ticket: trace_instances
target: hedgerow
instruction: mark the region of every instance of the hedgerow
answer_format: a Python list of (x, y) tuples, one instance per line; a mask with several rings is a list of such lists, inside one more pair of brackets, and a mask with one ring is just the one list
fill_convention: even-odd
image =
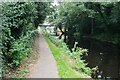
[[(2, 6), (2, 53), (3, 59), (6, 64), (11, 64), (13, 66), (19, 66), (20, 64), (25, 58), (29, 53), (31, 49), (30, 45), (30, 41), (32, 37), (35, 34), (38, 24), (43, 22), (45, 17), (46, 17), (45, 11), (46, 11), (48, 7), (47, 8), (47, 3), (37, 2), (10, 2), (4, 3), (3, 1)], [(36, 19), (37, 21), (37, 26), (36, 23)], [(41, 15), (45, 14), (44, 15), (44, 16)]]
[(3, 48), (2, 49), (3, 57), (6, 63), (7, 62), (13, 64), (15, 65), (13, 66), (18, 66), (20, 63), (29, 52), (30, 48), (27, 43), (28, 42), (31, 40), (29, 39), (31, 35), (29, 34), (28, 36), (28, 31), (36, 29), (32, 27), (28, 24), (32, 23), (33, 25), (33, 19), (37, 17), (36, 14), (35, 6), (36, 7), (34, 3), (16, 2), (9, 2), (7, 3), (2, 3), (2, 28), (3, 26), (2, 31), (2, 44)]

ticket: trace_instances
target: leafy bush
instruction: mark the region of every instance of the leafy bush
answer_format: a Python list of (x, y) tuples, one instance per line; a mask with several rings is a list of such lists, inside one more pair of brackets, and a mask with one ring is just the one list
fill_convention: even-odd
[[(25, 61), (26, 55), (27, 57), (31, 49), (31, 38), (32, 40), (36, 37), (33, 36), (36, 36), (36, 30), (35, 30), (38, 26), (36, 28), (36, 21), (38, 25), (40, 23), (42, 23), (43, 22), (45, 18), (48, 13), (46, 13), (48, 8), (48, 4), (50, 3), (34, 2), (2, 2), (0, 6), (1, 6), (2, 14), (0, 15), (2, 19), (2, 31), (1, 29), (2, 35), (2, 53), (1, 51), (0, 56), (2, 55), (3, 60), (2, 61), (4, 65), (4, 67), (0, 68), (0, 73), (3, 73), (3, 77), (12, 77), (11, 74), (10, 73), (12, 73), (13, 73), (11, 69), (13, 69), (13, 67), (15, 67), (14, 70), (16, 70), (16, 67), (19, 66), (24, 59)], [(7, 72), (11, 72), (9, 73)], [(9, 69), (10, 68), (10, 71)]]
[(85, 72), (85, 73), (90, 75), (91, 73), (91, 69), (88, 67), (86, 67), (87, 63), (86, 65), (85, 60), (82, 60), (83, 55), (87, 55), (87, 49), (83, 49), (78, 47), (76, 47), (77, 41), (75, 44), (73, 49), (72, 50), (71, 52), (70, 50), (66, 44), (66, 43), (63, 42), (63, 40), (60, 40), (56, 38), (53, 36), (52, 36), (49, 34), (44, 30), (42, 31), (44, 35), (44, 36), (48, 38), (50, 41), (60, 48), (61, 48), (61, 51), (66, 54), (69, 54), (70, 55), (73, 60), (74, 58), (75, 64), (75, 66), (76, 70)]
[[(35, 7), (36, 7), (34, 3), (30, 2), (29, 3), (21, 2), (9, 2), (7, 3), (2, 3), (2, 47), (3, 45), (2, 50), (3, 56), (6, 62), (11, 63), (13, 62), (16, 63), (17, 66), (18, 62), (19, 61), (15, 61), (16, 59), (16, 57), (14, 56), (17, 56), (22, 57), (19, 55), (17, 55), (19, 52), (19, 54), (24, 53), (22, 52), (28, 50), (25, 43), (26, 43), (28, 39), (27, 40), (28, 35), (27, 37), (27, 32), (30, 30), (34, 30), (33, 25), (29, 25), (29, 23), (33, 24), (33, 19), (36, 18), (36, 11)], [(16, 54), (16, 55), (14, 55), (12, 54)], [(22, 49), (19, 48), (24, 48)], [(24, 54), (26, 54), (25, 52)]]
[(1, 17), (2, 17), (2, 48), (2, 54), (4, 58), (4, 61), (11, 64), (11, 62), (14, 66), (18, 66), (24, 59), (28, 54), (30, 50), (29, 42), (31, 38), (35, 35), (36, 23), (36, 18), (37, 20), (37, 24), (41, 23), (43, 22), (45, 18), (48, 13), (47, 9), (48, 10), (49, 9), (48, 6), (49, 3), (35, 2), (8, 2), (6, 3), (1, 3), (2, 11)]
[(11, 58), (12, 56), (12, 64), (15, 66), (17, 66), (23, 61), (30, 51), (31, 50), (30, 43), (31, 35), (32, 37), (34, 30), (33, 32), (29, 32), (26, 36), (21, 36), (20, 39), (17, 40), (13, 42), (12, 49), (10, 49), (11, 54), (12, 52)]
[[(83, 55), (87, 55), (87, 49), (78, 48), (77, 46), (77, 49), (75, 46), (72, 50), (72, 54), (71, 52), (70, 55), (75, 61), (76, 65), (76, 69), (81, 71), (85, 72), (85, 73), (90, 75), (91, 73), (91, 69), (88, 67), (86, 67), (87, 63), (85, 63), (85, 60), (82, 60)], [(76, 48), (76, 50), (74, 49)]]

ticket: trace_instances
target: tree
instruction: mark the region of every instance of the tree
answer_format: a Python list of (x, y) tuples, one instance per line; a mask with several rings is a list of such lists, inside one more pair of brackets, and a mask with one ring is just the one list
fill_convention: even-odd
[[(119, 2), (117, 3), (113, 3), (115, 2), (110, 3), (98, 2), (100, 3), (90, 2), (83, 3), (81, 2), (77, 3), (73, 3), (67, 2), (69, 3), (65, 2), (67, 3), (59, 3), (59, 6), (55, 7), (58, 9), (56, 9), (57, 11), (53, 13), (56, 14), (57, 14), (55, 19), (53, 19), (53, 23), (61, 30), (62, 34), (63, 35), (68, 36), (68, 40), (72, 41), (70, 40), (78, 41), (84, 36), (90, 36), (101, 40), (102, 38), (108, 40), (109, 42), (109, 40), (114, 42), (114, 41), (118, 43), (119, 39), (118, 37), (119, 35), (120, 30), (118, 26), (119, 25), (119, 21), (120, 17), (119, 16), (120, 12), (119, 7)], [(62, 31), (62, 28), (66, 29), (64, 30), (65, 32)], [(115, 37), (114, 38), (114, 39), (111, 38)]]
[[(23, 61), (30, 51), (30, 43), (29, 43), (33, 33), (32, 31), (35, 30), (35, 27), (38, 26), (39, 23), (42, 23), (47, 15), (48, 14), (44, 11), (47, 11), (46, 7), (48, 7), (48, 3), (43, 3), (27, 2), (8, 2), (6, 3), (2, 3), (2, 28), (3, 26), (2, 31), (2, 47), (3, 45), (2, 51), (5, 61), (14, 65), (17, 66)], [(36, 25), (36, 18), (38, 22), (37, 25), (34, 26), (34, 21)]]

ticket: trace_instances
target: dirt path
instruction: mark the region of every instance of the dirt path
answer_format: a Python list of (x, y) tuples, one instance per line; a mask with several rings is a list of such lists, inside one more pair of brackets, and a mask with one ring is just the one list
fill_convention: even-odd
[(39, 55), (38, 53), (39, 59), (38, 57), (37, 63), (34, 64), (33, 69), (30, 70), (30, 72), (27, 76), (27, 78), (59, 78), (59, 75), (58, 74), (56, 62), (48, 46), (48, 45), (45, 40), (42, 34), (40, 32), (39, 35), (40, 40), (39, 45)]

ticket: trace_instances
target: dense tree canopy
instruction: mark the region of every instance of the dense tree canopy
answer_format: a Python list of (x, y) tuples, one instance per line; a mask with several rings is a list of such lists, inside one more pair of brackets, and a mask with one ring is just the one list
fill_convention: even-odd
[(45, 18), (49, 11), (49, 6), (47, 6), (51, 4), (47, 3), (44, 3), (40, 2), (34, 3), (36, 2), (8, 2), (6, 3), (2, 3), (2, 43), (3, 47), (2, 50), (3, 56), (6, 62), (8, 62), (14, 64), (16, 66), (18, 66), (25, 57), (26, 56), (27, 56), (30, 50), (30, 44), (29, 44), (31, 37), (33, 34), (33, 30), (35, 30), (38, 26), (38, 24), (43, 22)]
[(120, 5), (119, 1), (118, 3), (108, 2), (110, 3), (98, 2), (100, 3), (92, 2), (88, 2), (84, 3), (84, 2), (77, 3), (73, 3), (67, 2), (69, 3), (58, 3), (60, 4), (56, 7), (56, 11), (53, 15), (55, 16), (55, 20), (54, 18), (53, 21), (56, 25), (56, 26), (60, 28), (63, 27), (66, 29), (65, 32), (62, 33), (65, 34), (68, 36), (69, 40), (74, 39), (76, 41), (78, 41), (81, 37), (86, 36), (90, 36), (97, 39), (110, 41), (114, 43), (119, 43), (120, 39), (119, 37), (120, 27)]

